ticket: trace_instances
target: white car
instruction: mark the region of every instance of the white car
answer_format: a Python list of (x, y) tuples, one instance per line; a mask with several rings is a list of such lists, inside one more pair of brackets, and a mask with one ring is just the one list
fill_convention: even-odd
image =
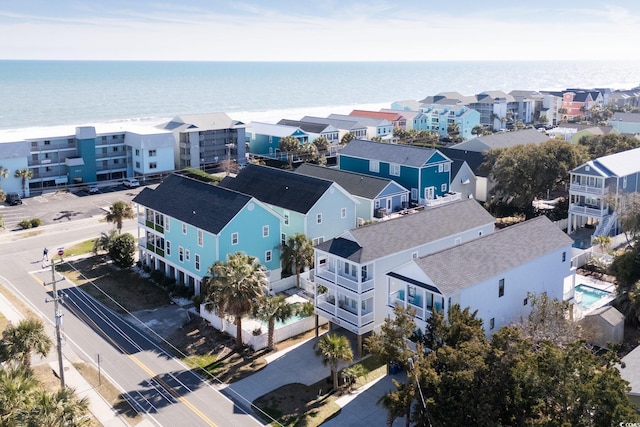
[(97, 185), (91, 185), (89, 188), (89, 193), (91, 194), (100, 193), (100, 191)]
[(138, 187), (140, 184), (136, 179), (132, 178), (125, 178), (122, 182), (122, 183), (124, 186), (132, 188), (133, 187)]

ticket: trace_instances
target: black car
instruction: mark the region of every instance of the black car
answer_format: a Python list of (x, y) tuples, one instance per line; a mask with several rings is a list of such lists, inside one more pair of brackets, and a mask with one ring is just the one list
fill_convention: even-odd
[(14, 192), (15, 193), (8, 193), (6, 196), (6, 201), (8, 204), (13, 206), (16, 205), (22, 204), (22, 200), (19, 194)]

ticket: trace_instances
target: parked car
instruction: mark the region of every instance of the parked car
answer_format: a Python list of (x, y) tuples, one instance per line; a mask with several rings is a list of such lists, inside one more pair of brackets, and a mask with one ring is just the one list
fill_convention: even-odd
[(22, 204), (22, 200), (19, 194), (14, 192), (13, 192), (6, 194), (6, 201), (8, 204), (13, 206), (16, 205)]
[(137, 187), (141, 184), (134, 178), (125, 178), (122, 182), (122, 183), (124, 186), (132, 188), (133, 187)]
[(91, 185), (89, 188), (89, 193), (91, 194), (100, 193), (100, 191), (97, 185)]

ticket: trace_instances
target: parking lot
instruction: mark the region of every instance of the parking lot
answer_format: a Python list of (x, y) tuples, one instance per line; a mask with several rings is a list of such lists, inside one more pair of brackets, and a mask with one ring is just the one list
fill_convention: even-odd
[(42, 226), (77, 219), (87, 218), (98, 215), (104, 215), (111, 204), (117, 201), (130, 201), (145, 187), (128, 188), (121, 184), (111, 186), (99, 187), (99, 193), (89, 193), (89, 187), (72, 191), (62, 190), (24, 199), (22, 205), (10, 206), (5, 202), (0, 204), (0, 214), (4, 222), (5, 231), (19, 230), (18, 223), (24, 220), (38, 218), (42, 221)]

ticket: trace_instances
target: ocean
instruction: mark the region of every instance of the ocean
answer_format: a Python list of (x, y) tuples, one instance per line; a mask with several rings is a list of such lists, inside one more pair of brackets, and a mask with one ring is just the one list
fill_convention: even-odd
[(347, 113), (356, 107), (373, 109), (388, 108), (393, 101), (412, 99), (416, 100), (445, 91), (455, 91), (465, 95), (472, 95), (488, 90), (561, 90), (569, 87), (627, 89), (640, 85), (640, 62), (628, 61), (604, 62), (588, 61), (512, 61), (400, 62), (211, 62), (109, 61), (42, 61), (0, 60), (0, 129), (26, 128), (65, 125), (95, 124), (105, 122), (158, 123), (180, 114), (225, 112), (235, 120), (275, 122), (282, 118), (298, 119), (305, 115), (327, 115), (331, 113)]

